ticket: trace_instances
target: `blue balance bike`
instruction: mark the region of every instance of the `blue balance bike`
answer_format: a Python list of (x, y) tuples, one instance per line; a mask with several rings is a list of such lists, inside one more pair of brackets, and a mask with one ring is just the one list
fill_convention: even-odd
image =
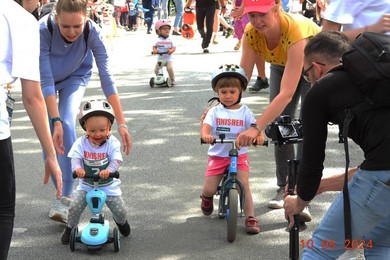
[[(237, 167), (238, 151), (235, 144), (235, 140), (231, 139), (225, 139), (225, 134), (220, 134), (219, 139), (215, 139), (213, 144), (217, 143), (224, 144), (231, 144), (232, 148), (229, 152), (230, 164), (224, 172), (223, 177), (217, 189), (216, 195), (219, 196), (218, 212), (218, 216), (222, 219), (226, 219), (227, 223), (227, 241), (232, 242), (236, 239), (237, 222), (238, 216), (242, 217), (244, 215), (242, 213), (244, 205), (245, 199), (245, 191), (242, 183), (237, 177)], [(268, 142), (266, 140), (263, 144), (264, 146), (268, 146)], [(238, 205), (240, 205), (240, 215), (238, 209)], [(201, 138), (201, 144), (205, 143)], [(239, 192), (237, 189), (238, 186)]]
[[(87, 192), (86, 197), (87, 204), (92, 214), (89, 224), (88, 224), (81, 230), (76, 226), (72, 228), (70, 236), (70, 247), (71, 251), (75, 251), (76, 241), (85, 245), (89, 252), (97, 251), (101, 249), (104, 244), (110, 243), (114, 243), (114, 248), (115, 252), (118, 252), (120, 248), (120, 239), (119, 230), (116, 228), (113, 229), (112, 236), (110, 236), (110, 228), (109, 221), (105, 219), (102, 209), (106, 201), (107, 196), (105, 192), (97, 187), (100, 179), (98, 174), (86, 174), (84, 178), (88, 178), (93, 179), (94, 188)], [(110, 173), (109, 177), (114, 178), (119, 178), (119, 172)], [(77, 178), (75, 171), (73, 174), (73, 178)]]

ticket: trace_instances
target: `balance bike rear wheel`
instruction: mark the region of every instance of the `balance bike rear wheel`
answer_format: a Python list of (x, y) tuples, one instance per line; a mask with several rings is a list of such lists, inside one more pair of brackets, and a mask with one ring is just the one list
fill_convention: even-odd
[(226, 215), (227, 221), (227, 239), (229, 242), (233, 242), (235, 240), (236, 236), (237, 225), (238, 211), (238, 194), (237, 190), (233, 189), (231, 189), (230, 191), (229, 189), (228, 202), (228, 207)]
[(114, 228), (113, 231), (114, 244), (114, 248), (115, 252), (119, 252), (120, 248), (120, 237), (119, 232), (117, 228)]
[(73, 253), (75, 250), (75, 246), (78, 234), (78, 227), (76, 226), (77, 227), (73, 227), (70, 234), (70, 248)]

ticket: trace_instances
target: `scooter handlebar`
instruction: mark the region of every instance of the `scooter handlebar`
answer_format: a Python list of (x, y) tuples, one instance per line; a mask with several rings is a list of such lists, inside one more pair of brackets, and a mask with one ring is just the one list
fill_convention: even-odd
[[(156, 53), (156, 55), (161, 55), (169, 53), (167, 52), (160, 52)], [(152, 50), (151, 54), (154, 55), (155, 55)]]
[[(92, 179), (99, 178), (99, 179), (101, 178), (97, 175), (89, 173), (86, 173), (84, 177), (83, 178), (88, 179)], [(109, 177), (112, 178), (119, 178), (119, 172), (117, 171), (114, 172), (109, 174)], [(78, 178), (76, 172), (73, 172), (72, 176), (74, 179)]]

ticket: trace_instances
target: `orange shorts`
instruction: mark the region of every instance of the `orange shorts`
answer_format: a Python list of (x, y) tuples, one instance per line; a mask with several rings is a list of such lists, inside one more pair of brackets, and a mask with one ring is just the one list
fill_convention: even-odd
[[(229, 167), (230, 163), (230, 157), (209, 156), (205, 176), (212, 176), (219, 175), (224, 173), (226, 168)], [(240, 170), (244, 171), (249, 172), (249, 159), (247, 154), (243, 154), (238, 156), (237, 165), (237, 169)]]

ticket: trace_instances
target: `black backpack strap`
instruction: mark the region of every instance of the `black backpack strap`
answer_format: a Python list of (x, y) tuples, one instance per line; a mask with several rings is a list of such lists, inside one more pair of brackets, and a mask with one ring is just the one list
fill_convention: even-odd
[(84, 35), (84, 39), (86, 43), (86, 46), (88, 46), (88, 40), (90, 29), (90, 24), (87, 18), (87, 21), (84, 27), (83, 33)]
[(47, 27), (52, 37), (53, 33), (53, 27), (51, 19), (52, 14), (48, 15), (47, 23)]
[(351, 245), (350, 241), (352, 241), (352, 236), (351, 215), (351, 211), (349, 194), (348, 189), (348, 171), (350, 162), (349, 160), (348, 137), (349, 126), (354, 117), (354, 113), (351, 110), (347, 109), (346, 114), (343, 125), (343, 133), (342, 133), (346, 159), (345, 172), (343, 190), (343, 195), (344, 215), (344, 219), (345, 241), (345, 246), (350, 247)]

